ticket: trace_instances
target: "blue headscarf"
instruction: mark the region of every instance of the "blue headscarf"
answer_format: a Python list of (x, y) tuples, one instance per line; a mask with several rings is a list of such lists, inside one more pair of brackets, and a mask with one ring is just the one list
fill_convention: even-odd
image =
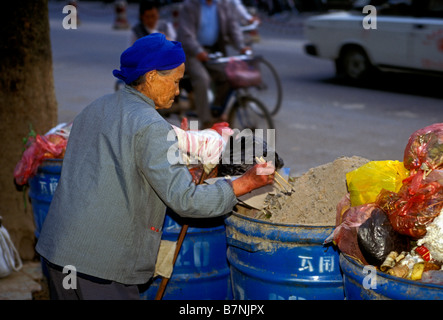
[(113, 70), (113, 75), (122, 80), (127, 84), (129, 84), (147, 72), (154, 70), (170, 70), (176, 68), (185, 62), (185, 55), (180, 42), (167, 40), (164, 34), (158, 33), (153, 33), (135, 41), (133, 45), (127, 49), (121, 54), (120, 61), (120, 70)]

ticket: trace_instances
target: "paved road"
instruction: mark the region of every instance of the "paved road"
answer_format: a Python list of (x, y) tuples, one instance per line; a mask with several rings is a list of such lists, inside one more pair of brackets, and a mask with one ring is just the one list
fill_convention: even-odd
[[(277, 129), (276, 149), (291, 170), (291, 175), (298, 175), (313, 167), (332, 161), (338, 157), (358, 155), (373, 160), (402, 160), (403, 152), (409, 137), (415, 130), (436, 122), (443, 122), (443, 94), (440, 89), (442, 80), (413, 76), (385, 75), (378, 81), (366, 87), (360, 87), (347, 84), (336, 79), (332, 62), (309, 57), (303, 53), (304, 41), (301, 28), (304, 17), (296, 17), (288, 24), (272, 21), (265, 21), (261, 29), (261, 41), (255, 47), (256, 52), (261, 53), (276, 66), (284, 85), (284, 99), (282, 109), (274, 118)], [(78, 12), (81, 23), (76, 30), (65, 30), (62, 26), (64, 2), (50, 2), (50, 16), (56, 97), (59, 105), (59, 122), (71, 121), (82, 108), (99, 96), (113, 91), (114, 80), (111, 71), (119, 66), (119, 54), (127, 47), (129, 40), (129, 31), (111, 29), (115, 19), (113, 6), (99, 3), (80, 3)], [(129, 5), (128, 18), (132, 25), (136, 20), (136, 7)]]
[(283, 108), (275, 117), (277, 129), (277, 150), (294, 173), (299, 174), (312, 167), (332, 161), (338, 157), (358, 155), (373, 160), (403, 160), (403, 153), (409, 137), (415, 130), (437, 122), (443, 122), (443, 79), (399, 74), (386, 74), (364, 87), (348, 84), (335, 78), (335, 70), (332, 62), (308, 56), (303, 51), (304, 39), (298, 22), (303, 18), (294, 18), (292, 28), (285, 28), (278, 24), (267, 24), (268, 28), (262, 31), (263, 37), (256, 50), (266, 56), (275, 65), (281, 76), (284, 86), (284, 97)]

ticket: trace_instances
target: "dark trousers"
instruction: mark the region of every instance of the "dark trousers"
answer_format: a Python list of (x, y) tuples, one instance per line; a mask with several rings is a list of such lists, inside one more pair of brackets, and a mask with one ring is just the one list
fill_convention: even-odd
[[(212, 126), (212, 122), (214, 119), (211, 110), (211, 105), (208, 96), (208, 90), (214, 89), (214, 99), (212, 106), (220, 108), (224, 106), (230, 90), (230, 86), (227, 80), (223, 64), (210, 64), (201, 62), (194, 56), (187, 56), (185, 64), (186, 66), (186, 72), (190, 79), (192, 85), (192, 89), (196, 111), (199, 119), (203, 124), (202, 129)], [(213, 53), (217, 51), (224, 52), (224, 50), (220, 50), (220, 47), (216, 46), (212, 47), (204, 47), (208, 53)]]
[(46, 263), (48, 269), (50, 297), (53, 300), (140, 300), (139, 291), (137, 285), (127, 285), (82, 274), (76, 273), (75, 278), (75, 284), (67, 278), (74, 276), (68, 272), (63, 274), (63, 268), (47, 262)]

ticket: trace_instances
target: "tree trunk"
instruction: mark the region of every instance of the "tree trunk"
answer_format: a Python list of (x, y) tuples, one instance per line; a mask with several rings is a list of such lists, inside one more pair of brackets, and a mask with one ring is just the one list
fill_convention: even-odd
[(28, 135), (31, 124), (36, 133), (43, 134), (57, 124), (57, 106), (54, 88), (48, 12), (48, 0), (16, 0), (9, 1), (7, 6), (0, 11), (0, 105), (0, 136), (2, 140), (2, 154), (0, 158), (0, 214), (3, 218), (3, 224), (10, 234), (13, 241), (23, 260), (33, 259), (35, 255), (35, 239), (34, 232), (35, 228), (32, 209), (27, 197), (25, 198), (22, 192), (17, 191), (13, 182), (13, 174), (15, 166), (21, 158), (23, 147), (22, 139)]

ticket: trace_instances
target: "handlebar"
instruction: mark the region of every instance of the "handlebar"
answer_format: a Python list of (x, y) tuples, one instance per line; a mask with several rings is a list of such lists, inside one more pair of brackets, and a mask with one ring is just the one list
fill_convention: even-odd
[(219, 52), (212, 53), (208, 54), (209, 59), (210, 60), (205, 63), (212, 64), (221, 64), (229, 62), (231, 59), (244, 60), (246, 61), (255, 59), (252, 50), (246, 50), (245, 54), (230, 56), (224, 56), (223, 53)]
[(240, 30), (243, 32), (254, 31), (252, 30), (257, 30), (260, 23), (258, 20), (254, 20), (253, 22), (247, 25), (241, 26), (240, 25)]

